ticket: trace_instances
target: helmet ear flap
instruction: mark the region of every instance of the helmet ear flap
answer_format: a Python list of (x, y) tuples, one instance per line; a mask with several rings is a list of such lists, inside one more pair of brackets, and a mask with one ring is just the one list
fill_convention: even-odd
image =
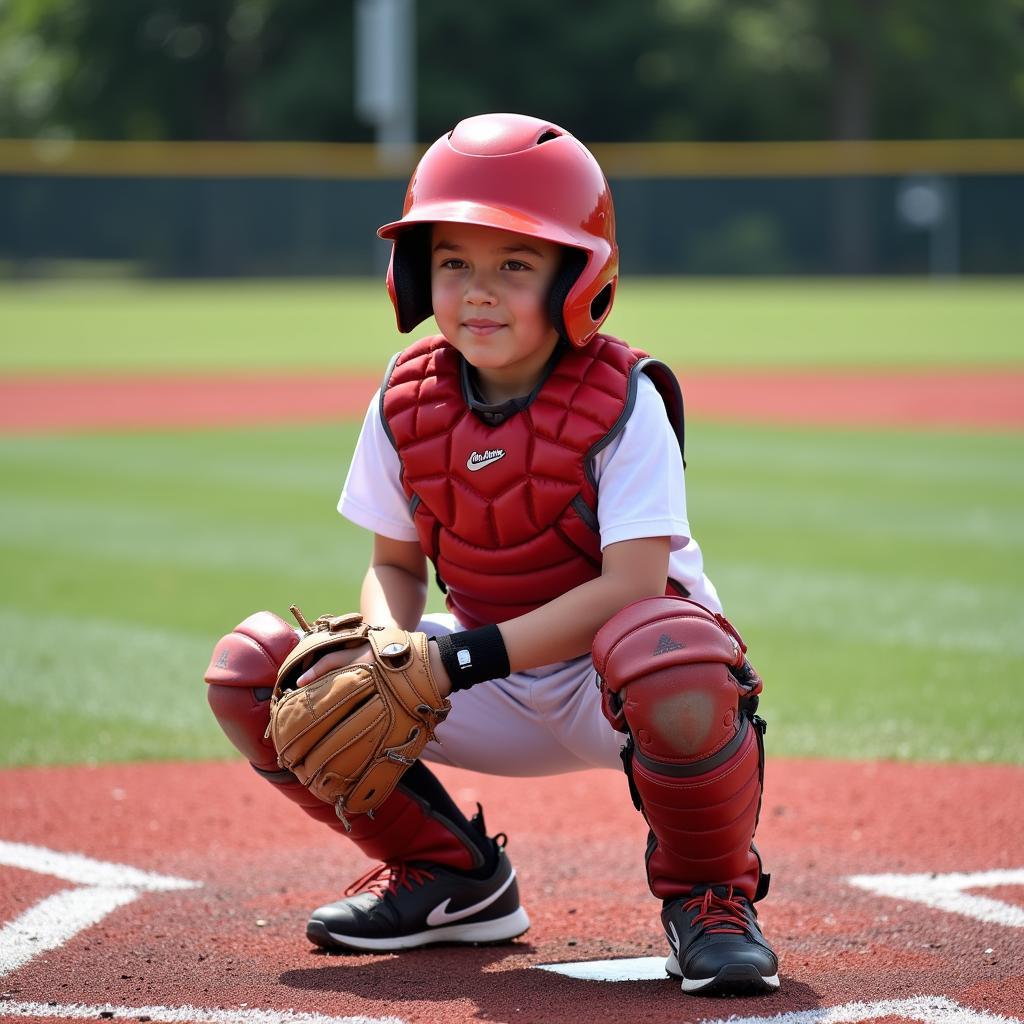
[(548, 301), (549, 318), (561, 337), (571, 341), (564, 317), (564, 309), (566, 298), (582, 273), (588, 262), (588, 254), (580, 249), (565, 246), (560, 267), (552, 285)]
[(391, 280), (399, 330), (403, 333), (408, 333), (433, 313), (430, 277), (430, 258), (431, 224), (417, 224), (404, 231), (394, 240), (391, 264)]

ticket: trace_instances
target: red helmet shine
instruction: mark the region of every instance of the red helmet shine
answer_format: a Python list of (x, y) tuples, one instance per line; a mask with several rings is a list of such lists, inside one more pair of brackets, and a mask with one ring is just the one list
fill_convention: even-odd
[(573, 345), (584, 346), (597, 331), (611, 309), (617, 279), (618, 263), (613, 206), (609, 186), (595, 158), (574, 136), (550, 122), (518, 114), (496, 113), (467, 118), (433, 144), (421, 159), (408, 185), (402, 219), (382, 226), (377, 234), (394, 242), (387, 280), (400, 332), (410, 331), (431, 314), (428, 229), (416, 227), (446, 221), (498, 228), (556, 243), (576, 251), (577, 259), (567, 259), (565, 269), (553, 288), (552, 320)]

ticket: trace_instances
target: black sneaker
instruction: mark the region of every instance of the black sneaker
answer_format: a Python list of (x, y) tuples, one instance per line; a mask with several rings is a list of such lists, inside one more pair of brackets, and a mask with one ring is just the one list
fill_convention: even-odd
[(747, 995), (774, 991), (780, 987), (777, 958), (758, 927), (756, 911), (750, 901), (731, 887), (712, 888), (698, 887), (689, 896), (666, 903), (662, 912), (662, 920), (672, 951), (666, 962), (666, 973), (681, 979), (683, 992), (704, 995)]
[(520, 904), (515, 872), (501, 846), (496, 843), (496, 868), (488, 878), (476, 879), (439, 865), (426, 863), (381, 864), (345, 890), (348, 898), (314, 910), (307, 925), (307, 937), (316, 945), (326, 948), (368, 951), (398, 950), (438, 943), (490, 944), (508, 941), (526, 932), (531, 922)]

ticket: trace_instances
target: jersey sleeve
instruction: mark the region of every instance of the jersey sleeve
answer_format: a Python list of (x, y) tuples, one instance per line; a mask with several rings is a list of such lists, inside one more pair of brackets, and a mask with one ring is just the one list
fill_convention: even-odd
[(401, 483), (401, 464), (398, 456), (386, 433), (380, 414), (379, 390), (370, 402), (337, 507), (342, 516), (361, 527), (394, 540), (416, 542), (418, 537)]
[(634, 408), (619, 436), (600, 453), (595, 461), (594, 469), (598, 482), (598, 516), (602, 550), (612, 543), (647, 537), (669, 536), (673, 552), (684, 548), (690, 538), (682, 456), (662, 400), (651, 380), (643, 373), (639, 379)]

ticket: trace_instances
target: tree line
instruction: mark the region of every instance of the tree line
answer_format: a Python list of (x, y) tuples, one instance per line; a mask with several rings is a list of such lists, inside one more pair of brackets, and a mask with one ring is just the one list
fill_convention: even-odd
[[(510, 109), (548, 117), (592, 142), (665, 140), (730, 141), (848, 138), (986, 138), (1020, 136), (1024, 122), (1024, 0), (584, 0), (518, 0), (513, 4), (472, 3), (467, 0), (420, 0), (416, 6), (417, 137), (429, 142), (467, 114)], [(111, 139), (369, 141), (374, 130), (354, 113), (353, 0), (0, 0), (0, 136)]]

